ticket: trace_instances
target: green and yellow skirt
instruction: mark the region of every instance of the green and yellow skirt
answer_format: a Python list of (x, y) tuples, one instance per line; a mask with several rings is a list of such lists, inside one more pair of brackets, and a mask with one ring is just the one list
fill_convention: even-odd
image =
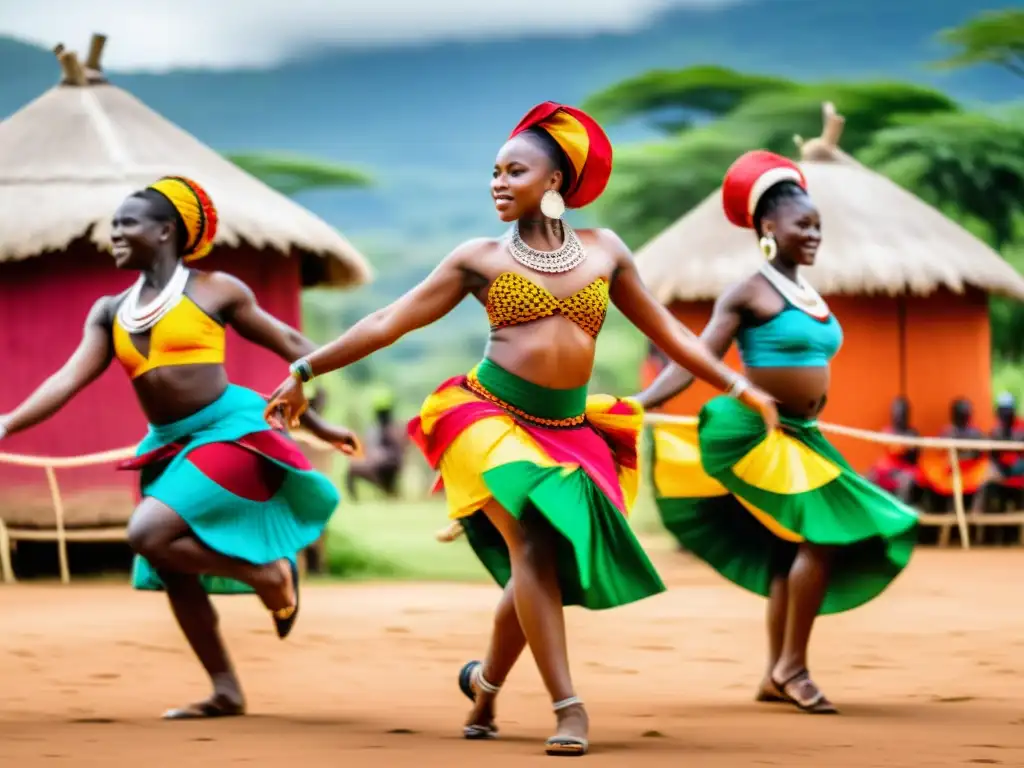
[(712, 398), (701, 410), (697, 424), (658, 424), (652, 430), (652, 471), (657, 505), (663, 524), (682, 546), (732, 582), (756, 594), (767, 597), (774, 576), (788, 572), (801, 542), (837, 547), (831, 565), (829, 584), (820, 614), (840, 613), (864, 604), (881, 594), (908, 564), (916, 542), (917, 512), (857, 474), (812, 422), (782, 417), (782, 428), (767, 435), (761, 416), (730, 397)]
[(634, 535), (627, 519), (638, 491), (637, 449), (643, 412), (637, 402), (604, 395), (588, 396), (585, 387), (567, 390), (545, 388), (527, 381), (485, 359), (468, 375), (449, 379), (425, 400), (419, 416), (409, 423), (410, 436), (440, 475), (434, 490), (445, 490), (451, 518), (459, 520), (473, 550), (493, 578), (503, 587), (511, 577), (511, 562), (505, 542), (481, 508), (493, 499), (518, 520), (527, 515), (540, 515), (556, 531), (558, 571), (563, 603), (598, 610), (624, 605), (665, 591), (665, 586)]

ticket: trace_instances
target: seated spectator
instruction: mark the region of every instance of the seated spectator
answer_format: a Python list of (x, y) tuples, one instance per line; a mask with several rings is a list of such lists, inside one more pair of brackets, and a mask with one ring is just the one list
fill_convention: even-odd
[[(952, 469), (947, 450), (927, 450), (922, 453), (920, 461), (923, 485), (932, 498), (935, 511), (952, 511), (954, 500)], [(958, 450), (958, 461), (965, 506), (969, 508), (988, 475), (988, 458), (986, 452), (979, 450)], [(973, 424), (973, 409), (971, 403), (962, 397), (953, 401), (951, 408), (951, 423), (942, 430), (940, 437), (964, 440), (984, 440), (986, 435)]]
[[(918, 463), (919, 453), (917, 447), (895, 444), (886, 445), (886, 451), (870, 469), (867, 476), (870, 481), (909, 504), (919, 501), (922, 491), (921, 471)], [(890, 424), (883, 429), (883, 433), (901, 436), (919, 437), (919, 431), (910, 425), (910, 405), (906, 397), (898, 396), (893, 401), (891, 408)]]
[[(978, 512), (994, 511), (1004, 512), (1011, 508), (1019, 510), (1024, 506), (1024, 452), (1015, 450), (990, 452), (989, 472), (983, 485), (975, 500), (974, 510)], [(1024, 442), (1024, 422), (1017, 414), (1017, 401), (1011, 393), (1004, 392), (997, 398), (995, 414), (996, 424), (990, 433), (991, 440), (1002, 441)], [(1006, 543), (1016, 543), (1019, 539), (1019, 529), (1012, 527), (992, 529), (997, 540)]]

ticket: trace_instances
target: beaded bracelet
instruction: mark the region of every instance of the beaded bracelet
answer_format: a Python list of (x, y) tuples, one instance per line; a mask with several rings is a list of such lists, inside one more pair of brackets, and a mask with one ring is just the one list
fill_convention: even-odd
[(311, 381), (314, 377), (311, 365), (308, 360), (304, 358), (300, 358), (292, 363), (289, 367), (289, 373), (303, 383)]

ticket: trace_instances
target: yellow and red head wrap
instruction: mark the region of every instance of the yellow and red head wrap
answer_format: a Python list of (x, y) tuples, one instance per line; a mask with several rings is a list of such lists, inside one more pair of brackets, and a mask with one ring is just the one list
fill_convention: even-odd
[(611, 175), (612, 163), (612, 147), (604, 131), (596, 121), (581, 110), (553, 102), (545, 102), (532, 108), (522, 119), (510, 135), (511, 138), (533, 127), (542, 129), (553, 138), (567, 156), (573, 175), (568, 185), (564, 200), (567, 208), (582, 208), (597, 199), (603, 192)]
[(722, 188), (722, 200), (725, 213), (729, 221), (738, 227), (754, 228), (753, 215), (759, 201), (772, 186), (785, 181), (796, 183), (806, 191), (807, 183), (804, 174), (796, 163), (784, 157), (765, 150), (756, 150), (745, 153), (732, 164), (725, 175)]
[(160, 193), (174, 206), (186, 229), (185, 248), (183, 253), (184, 261), (189, 262), (197, 260), (207, 255), (212, 249), (218, 226), (218, 217), (216, 209), (206, 191), (197, 183), (184, 177), (167, 175), (148, 187)]

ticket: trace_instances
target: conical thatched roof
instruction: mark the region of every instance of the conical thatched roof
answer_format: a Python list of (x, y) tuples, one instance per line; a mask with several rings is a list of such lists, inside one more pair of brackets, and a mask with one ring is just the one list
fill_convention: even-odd
[(366, 259), (338, 232), (303, 207), (254, 178), (120, 88), (106, 82), (99, 67), (104, 38), (96, 35), (84, 68), (73, 53), (56, 48), (64, 76), (61, 82), (0, 123), (0, 262), (34, 257), (45, 251), (61, 250), (85, 234), (100, 248), (108, 248), (112, 214), (127, 195), (169, 173), (193, 177), (208, 190), (221, 215), (217, 244), (237, 247), (245, 243), (257, 249), (275, 249), (283, 255), (299, 254), (304, 259), (325, 259), (312, 273), (324, 276), (320, 283), (339, 287), (367, 283), (373, 274)]
[[(1024, 300), (1024, 279), (997, 252), (931, 206), (884, 177), (853, 160), (837, 147), (844, 120), (826, 103), (825, 112), (826, 127), (822, 137), (805, 142), (797, 137), (802, 157), (800, 162), (815, 202), (822, 213), (825, 234), (815, 265), (804, 272), (809, 282), (822, 294), (928, 294), (942, 287), (960, 293), (969, 285), (990, 293)], [(723, 212), (720, 189), (638, 251), (636, 261), (643, 280), (662, 303), (715, 299), (730, 285), (752, 274), (763, 260), (753, 232), (730, 225)]]

